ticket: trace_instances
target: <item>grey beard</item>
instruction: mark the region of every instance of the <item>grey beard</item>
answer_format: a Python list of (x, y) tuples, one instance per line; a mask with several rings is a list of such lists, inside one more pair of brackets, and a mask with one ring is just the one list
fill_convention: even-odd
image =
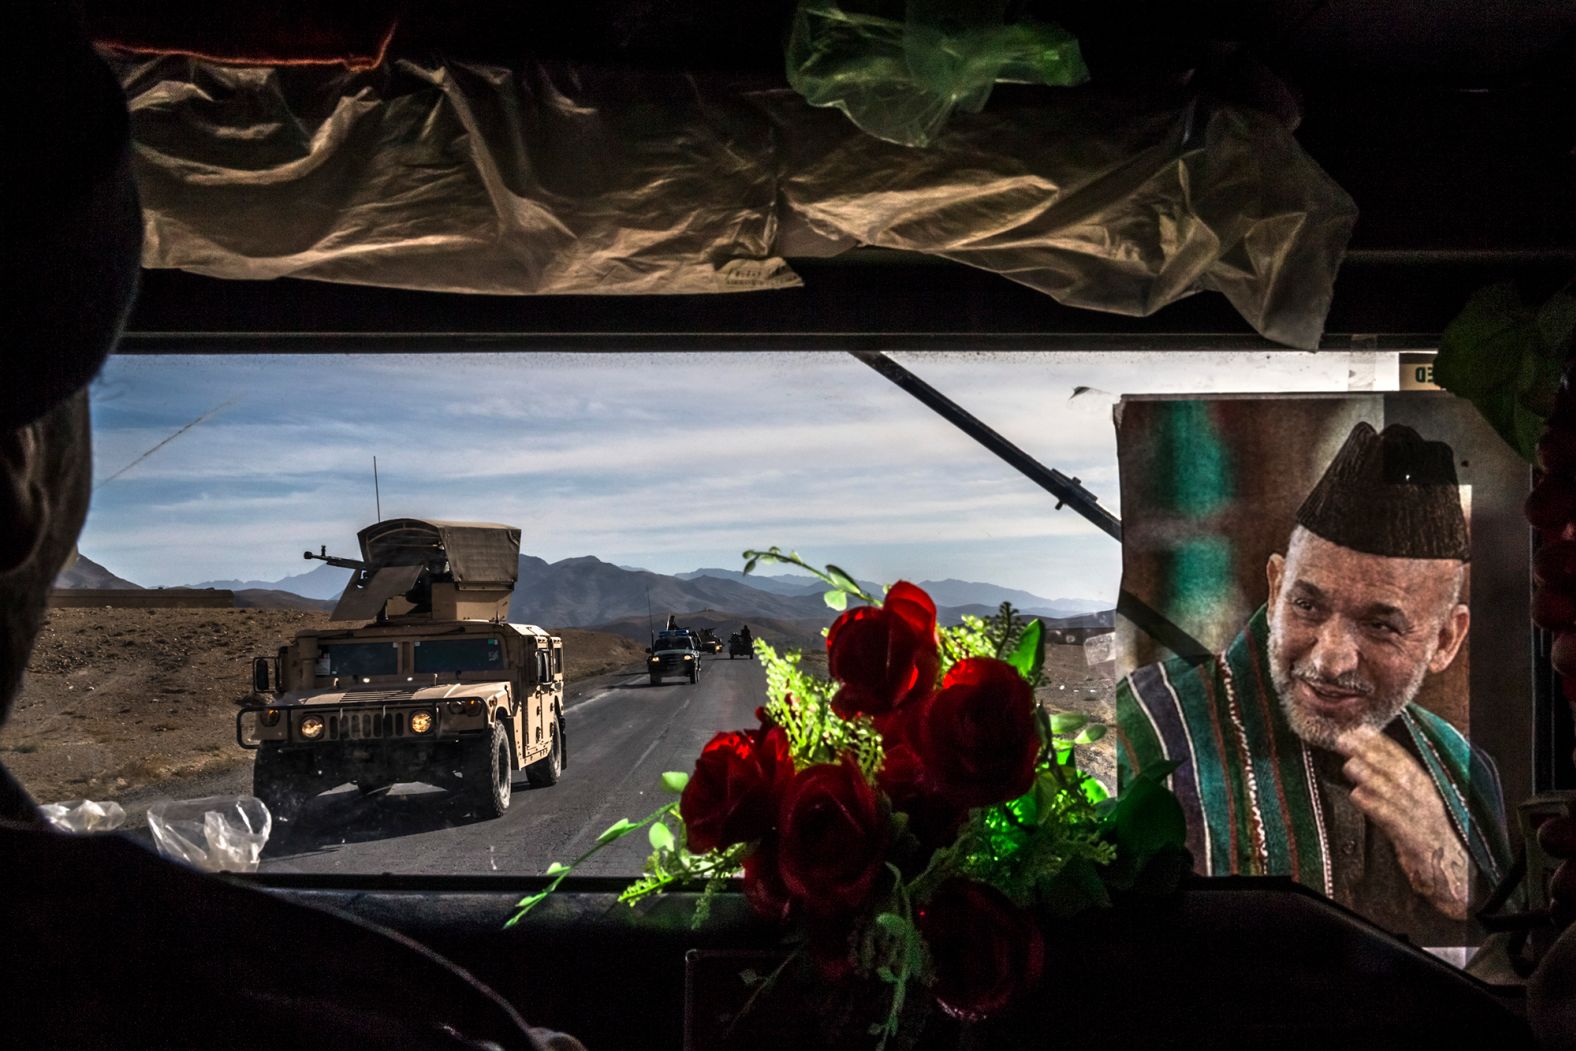
[(1374, 693), (1367, 698), (1368, 708), (1356, 722), (1342, 721), (1299, 708), (1294, 699), (1294, 690), (1298, 669), (1291, 666), (1285, 659), (1280, 633), (1272, 625), (1269, 634), (1269, 661), (1272, 682), (1276, 690), (1280, 706), (1295, 734), (1307, 744), (1331, 750), (1338, 735), (1361, 725), (1382, 729), (1388, 725), (1417, 694), (1427, 670), (1427, 661), (1419, 662), (1409, 682), (1389, 695)]

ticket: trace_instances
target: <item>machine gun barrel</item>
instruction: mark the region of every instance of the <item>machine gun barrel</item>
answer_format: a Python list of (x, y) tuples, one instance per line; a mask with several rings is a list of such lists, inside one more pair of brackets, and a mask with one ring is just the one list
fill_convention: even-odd
[(358, 570), (366, 570), (370, 567), (364, 561), (326, 555), (326, 545), (324, 545), (317, 554), (308, 551), (303, 552), (303, 558), (307, 560), (320, 560), (334, 567)]

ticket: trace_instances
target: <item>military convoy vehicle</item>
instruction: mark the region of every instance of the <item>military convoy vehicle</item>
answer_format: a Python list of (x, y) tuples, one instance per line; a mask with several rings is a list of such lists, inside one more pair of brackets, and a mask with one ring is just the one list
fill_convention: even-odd
[(648, 669), (651, 685), (658, 686), (667, 676), (687, 677), (691, 684), (697, 683), (702, 664), (700, 651), (694, 633), (680, 629), (660, 632), (654, 636), (652, 646), (648, 648)]
[(252, 789), (279, 820), (289, 821), (312, 796), (349, 781), (368, 795), (402, 782), (421, 782), (461, 792), (483, 816), (498, 817), (509, 807), (517, 772), (536, 787), (555, 784), (568, 758), (563, 711), (563, 640), (536, 626), (508, 623), (510, 596), (517, 577), (520, 530), (504, 525), (407, 519), (381, 521), (360, 531), (361, 560), (309, 553), (304, 557), (355, 570), (330, 619), (362, 624), (304, 630), (274, 656), (253, 661), (254, 692), (237, 715), (237, 742), (256, 751)]

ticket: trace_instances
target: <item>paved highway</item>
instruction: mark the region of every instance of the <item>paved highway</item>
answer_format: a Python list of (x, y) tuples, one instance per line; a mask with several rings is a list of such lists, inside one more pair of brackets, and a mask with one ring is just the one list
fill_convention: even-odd
[[(260, 867), (266, 872), (438, 874), (540, 874), (551, 861), (568, 861), (592, 845), (598, 834), (620, 818), (640, 819), (673, 797), (661, 791), (660, 774), (668, 770), (690, 771), (702, 745), (717, 731), (754, 725), (754, 709), (764, 701), (765, 676), (757, 660), (708, 656), (697, 685), (679, 681), (651, 687), (646, 674), (604, 676), (571, 691), (565, 710), (570, 762), (556, 786), (532, 789), (519, 774), (508, 811), (500, 819), (478, 820), (458, 796), (425, 786), (401, 785), (380, 796), (363, 798), (351, 787), (318, 796), (282, 834), (277, 825)], [(634, 833), (577, 869), (580, 875), (635, 875), (650, 849), (644, 833)]]

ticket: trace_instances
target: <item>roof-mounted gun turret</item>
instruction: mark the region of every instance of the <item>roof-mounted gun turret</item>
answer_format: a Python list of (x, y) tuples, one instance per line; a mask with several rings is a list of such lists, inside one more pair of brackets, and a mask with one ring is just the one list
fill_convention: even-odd
[(518, 574), (519, 528), (494, 523), (437, 521), (403, 518), (383, 521), (363, 529), (358, 535), (363, 559), (355, 560), (326, 555), (325, 545), (316, 556), (306, 551), (305, 557), (356, 570), (332, 613), (333, 620), (405, 619), (506, 621), (509, 602)]

